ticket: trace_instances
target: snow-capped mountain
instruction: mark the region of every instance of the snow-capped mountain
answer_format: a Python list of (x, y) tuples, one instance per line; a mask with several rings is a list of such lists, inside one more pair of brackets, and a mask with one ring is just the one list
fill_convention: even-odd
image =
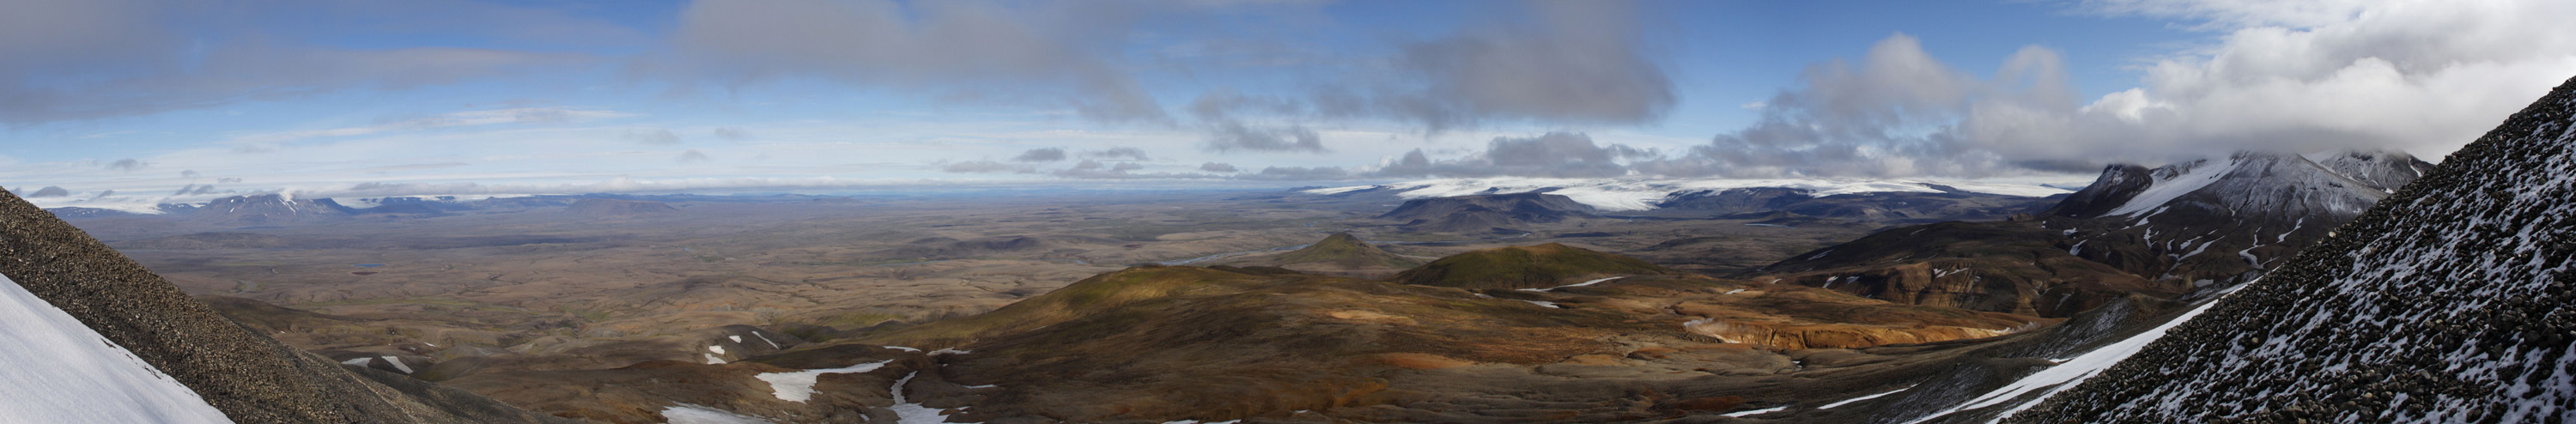
[(2033, 184), (1962, 181), (1823, 178), (1767, 179), (1647, 178), (1576, 179), (1499, 177), (1425, 180), (1375, 185), (1309, 189), (1301, 192), (1321, 195), (1387, 193), (1406, 199), (1450, 197), (1485, 194), (1544, 193), (1559, 195), (1603, 211), (1642, 211), (1654, 209), (1692, 197), (1714, 195), (1737, 190), (1780, 189), (1811, 198), (1874, 193), (1911, 193), (1928, 194), (1967, 193), (2032, 198), (2040, 198), (2069, 193), (2066, 189)]
[(2244, 150), (2222, 159), (2207, 159), (2149, 169), (2133, 165), (2118, 165), (2107, 168), (2098, 180), (2049, 212), (2053, 215), (2075, 218), (2121, 217), (2148, 218), (2168, 212), (2196, 212), (2235, 216), (2254, 214), (2258, 218), (2324, 216), (2349, 218), (2434, 166), (2404, 153), (2391, 151), (2372, 152), (2338, 151), (2306, 155)]
[(2399, 151), (2367, 152), (2340, 151), (2305, 155), (2245, 150), (2220, 159), (2201, 160), (2150, 169), (2132, 165), (2110, 166), (2095, 183), (2074, 194), (2047, 213), (2050, 228), (2067, 230), (2069, 253), (2156, 280), (2201, 287), (2242, 282), (2317, 239), (2433, 166)]
[(310, 220), (340, 218), (352, 215), (354, 210), (329, 199), (297, 199), (277, 194), (261, 194), (220, 198), (187, 212), (191, 219), (209, 222), (245, 225), (258, 225)]
[(2576, 185), (2576, 79), (2570, 80), (2318, 243), (2116, 365), (2008, 419), (2014, 422), (2561, 422), (2576, 409), (2576, 315), (2567, 307), (2576, 297)]

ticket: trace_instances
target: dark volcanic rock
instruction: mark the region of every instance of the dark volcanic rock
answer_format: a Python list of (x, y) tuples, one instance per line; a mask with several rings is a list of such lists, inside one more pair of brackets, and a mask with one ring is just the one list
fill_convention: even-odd
[(553, 418), (530, 414), (469, 393), (422, 384), (393, 384), (364, 370), (353, 370), (244, 329), (146, 269), (66, 223), (10, 194), (0, 191), (0, 272), (200, 395), (206, 401), (239, 423), (465, 423), (560, 422)]
[(2011, 419), (2023, 423), (2093, 422), (2561, 422), (2576, 412), (2576, 350), (2576, 272), (2576, 208), (2569, 202), (2576, 194), (2576, 82), (2573, 78), (2334, 233), (2123, 362)]

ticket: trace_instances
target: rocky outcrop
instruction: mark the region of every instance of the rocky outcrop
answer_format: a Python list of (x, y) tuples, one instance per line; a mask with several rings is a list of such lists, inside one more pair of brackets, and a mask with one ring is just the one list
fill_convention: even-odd
[(8, 193), (0, 192), (0, 272), (192, 390), (238, 423), (478, 423), (555, 422), (559, 420), (518, 410), (479, 396), (420, 383), (387, 383), (409, 378), (377, 376), (373, 371), (345, 367), (316, 355), (299, 351), (233, 323), (156, 275), (70, 225)]
[(2576, 273), (2576, 211), (2568, 201), (2576, 193), (2576, 78), (2561, 86), (2324, 239), (2114, 367), (2009, 419), (2025, 423), (2199, 421), (2292, 422), (2555, 422), (2575, 413), (2576, 320)]

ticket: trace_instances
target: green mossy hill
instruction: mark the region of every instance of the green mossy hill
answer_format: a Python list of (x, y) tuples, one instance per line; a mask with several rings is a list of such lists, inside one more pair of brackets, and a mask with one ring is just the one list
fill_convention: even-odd
[(1275, 282), (1277, 277), (1261, 275), (1272, 268), (1214, 268), (1148, 265), (1093, 276), (1049, 293), (1017, 302), (988, 313), (906, 328), (883, 334), (864, 336), (860, 340), (885, 345), (930, 348), (958, 346), (980, 338), (1020, 332), (1076, 319), (1125, 305), (1170, 297), (1203, 296), (1236, 293)]
[(1472, 289), (1514, 289), (1555, 287), (1574, 279), (1593, 276), (1643, 275), (1674, 275), (1678, 272), (1634, 258), (1577, 248), (1556, 243), (1507, 247), (1473, 251), (1446, 257), (1396, 275), (1392, 280), (1397, 283)]
[(1351, 268), (1408, 268), (1420, 265), (1420, 261), (1410, 259), (1381, 250), (1347, 233), (1336, 233), (1318, 242), (1301, 249), (1278, 256), (1273, 262), (1282, 265), (1305, 264), (1327, 264)]

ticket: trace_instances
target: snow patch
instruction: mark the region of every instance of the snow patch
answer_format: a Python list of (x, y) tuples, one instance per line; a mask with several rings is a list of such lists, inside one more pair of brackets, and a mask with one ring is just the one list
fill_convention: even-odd
[(1736, 412), (1721, 414), (1730, 417), (1744, 417), (1754, 415), (1764, 414), (1786, 410), (1789, 406), (1780, 406), (1769, 408)]
[(1925, 422), (1956, 412), (1984, 408), (2015, 400), (2035, 391), (2047, 391), (2016, 406), (1999, 417), (2008, 417), (2013, 413), (2034, 406), (2048, 397), (2096, 375), (2138, 352), (2149, 344), (2161, 338), (2170, 330), (2207, 311), (2225, 297), (2220, 295), (2220, 299), (2212, 299), (2173, 319), (2145, 332), (2066, 360), (1961, 404), (1914, 420), (1908, 424)]
[(890, 390), (894, 404), (888, 408), (898, 416), (898, 424), (937, 424), (945, 422), (945, 414), (943, 410), (929, 408), (917, 403), (908, 401), (905, 394), (904, 386), (919, 374), (915, 372), (905, 376), (894, 383)]
[[(802, 403), (810, 400), (818, 377), (823, 374), (844, 373), (860, 373), (873, 371), (892, 361), (888, 360), (854, 365), (848, 367), (827, 369), (817, 369), (791, 372), (771, 373), (763, 373), (756, 376), (757, 379), (767, 382), (772, 386), (774, 396), (783, 400)], [(899, 390), (896, 396), (900, 399)]]
[(1517, 289), (1522, 291), (1541, 292), (1547, 292), (1563, 288), (1588, 286), (1603, 282), (1620, 279), (1626, 277), (1609, 277), (1586, 281), (1581, 283), (1553, 287), (1541, 289)]
[(1908, 386), (1906, 387), (1891, 391), (1869, 395), (1839, 401), (1818, 407), (1817, 409), (1830, 409), (1848, 404), (1877, 398), (1909, 390), (1915, 386)]
[(692, 404), (684, 403), (664, 408), (660, 413), (669, 424), (772, 424), (772, 422), (758, 417), (740, 414)]
[(229, 423), (233, 422), (193, 391), (94, 331), (81, 322), (5, 277), (0, 276), (0, 395), (0, 421), (39, 423)]
[(2120, 207), (2108, 212), (2103, 216), (2124, 216), (2157, 209), (2177, 198), (2205, 187), (2217, 181), (2240, 165), (2235, 158), (2230, 158), (2223, 164), (2214, 164), (2204, 161), (2184, 170), (2180, 174), (2153, 181), (2149, 187), (2141, 191)]
[(414, 372), (409, 366), (399, 359), (393, 356), (381, 356), (381, 358), (387, 362), (393, 367), (405, 374), (413, 374)]

